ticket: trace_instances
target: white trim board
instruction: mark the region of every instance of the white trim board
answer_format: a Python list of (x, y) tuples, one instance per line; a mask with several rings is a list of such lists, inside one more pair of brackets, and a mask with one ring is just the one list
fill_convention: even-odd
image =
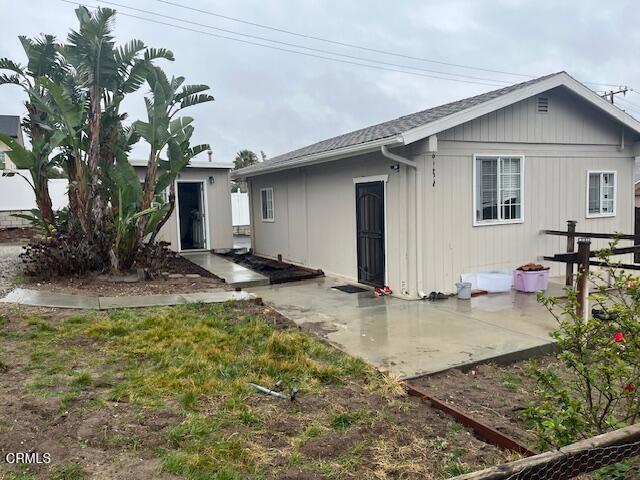
[[(210, 250), (210, 242), (211, 232), (209, 218), (208, 206), (207, 183), (205, 180), (176, 180), (176, 193), (175, 206), (177, 242), (176, 248), (178, 252), (191, 252), (206, 251)], [(205, 224), (204, 232), (205, 238), (205, 248), (199, 249), (191, 249), (183, 250), (181, 245), (180, 224), (179, 197), (179, 183), (199, 183), (202, 185), (204, 218)]]

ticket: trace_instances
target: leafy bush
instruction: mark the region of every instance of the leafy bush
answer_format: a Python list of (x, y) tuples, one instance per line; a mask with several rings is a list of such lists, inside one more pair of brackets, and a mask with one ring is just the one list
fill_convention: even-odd
[(598, 257), (607, 265), (604, 269), (590, 273), (588, 278), (591, 290), (588, 301), (600, 318), (585, 318), (579, 313), (577, 292), (570, 289), (566, 302), (540, 295), (539, 299), (558, 320), (558, 329), (550, 334), (557, 342), (562, 369), (532, 367), (538, 382), (535, 401), (528, 407), (526, 414), (539, 438), (542, 447), (560, 446), (635, 423), (640, 417), (640, 278), (625, 272), (610, 261), (607, 249), (598, 253)]
[(45, 279), (73, 275), (80, 275), (92, 271), (105, 271), (109, 266), (109, 258), (99, 252), (92, 243), (80, 234), (62, 233), (56, 233), (42, 240), (29, 243), (20, 257), (23, 263), (23, 271), (25, 275)]
[(136, 262), (136, 266), (145, 269), (149, 275), (154, 276), (158, 275), (160, 272), (168, 270), (173, 259), (176, 258), (176, 253), (169, 248), (169, 242), (156, 242), (154, 243), (147, 243), (142, 246), (138, 252)]

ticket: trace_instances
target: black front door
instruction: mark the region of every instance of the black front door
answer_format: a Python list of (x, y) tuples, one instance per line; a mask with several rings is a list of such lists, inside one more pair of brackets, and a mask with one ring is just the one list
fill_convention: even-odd
[(384, 186), (382, 181), (378, 182), (356, 183), (356, 208), (357, 242), (358, 282), (377, 287), (384, 287), (385, 277), (385, 229), (384, 206)]

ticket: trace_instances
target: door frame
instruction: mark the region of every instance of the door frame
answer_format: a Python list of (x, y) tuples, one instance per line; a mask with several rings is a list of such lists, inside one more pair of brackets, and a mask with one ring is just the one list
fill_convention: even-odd
[(383, 193), (384, 237), (384, 284), (388, 286), (388, 233), (387, 202), (387, 186), (389, 175), (385, 174), (386, 175), (379, 175), (353, 178), (354, 190), (354, 215), (356, 250), (356, 255), (355, 276), (357, 283), (359, 280), (358, 276), (357, 231), (357, 188), (357, 184), (366, 183), (381, 182), (383, 185)]
[[(206, 251), (210, 250), (210, 236), (208, 204), (207, 189), (205, 180), (175, 180), (176, 195), (175, 206), (177, 241), (177, 252), (191, 252)], [(204, 228), (205, 242), (205, 247), (201, 249), (182, 249), (181, 241), (180, 222), (179, 197), (179, 183), (200, 183), (202, 187), (203, 198), (202, 199), (203, 203), (204, 219), (205, 224)]]

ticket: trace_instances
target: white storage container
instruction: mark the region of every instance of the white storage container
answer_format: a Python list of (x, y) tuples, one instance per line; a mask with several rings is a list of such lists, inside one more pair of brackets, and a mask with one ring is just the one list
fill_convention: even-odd
[(477, 288), (491, 293), (508, 292), (511, 290), (512, 282), (513, 277), (511, 273), (499, 272), (479, 272), (476, 274), (477, 282)]

